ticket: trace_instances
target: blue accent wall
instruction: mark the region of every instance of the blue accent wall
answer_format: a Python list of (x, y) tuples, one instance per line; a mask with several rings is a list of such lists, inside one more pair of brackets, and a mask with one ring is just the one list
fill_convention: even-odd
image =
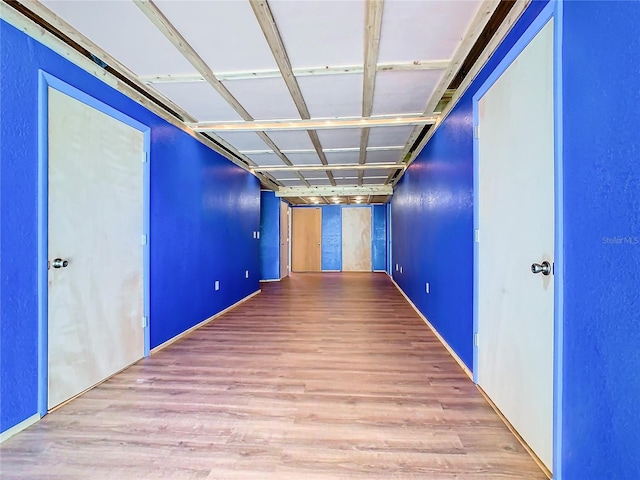
[[(37, 263), (38, 187), (38, 76), (41, 69), (151, 128), (150, 193), (150, 328), (152, 348), (225, 308), (258, 289), (259, 269), (258, 241), (251, 232), (259, 230), (259, 183), (257, 179), (146, 109), (3, 21), (0, 21), (0, 104), (2, 120), (0, 124), (0, 197), (1, 207), (0, 228), (1, 265), (0, 278), (0, 431), (4, 431), (38, 412), (38, 267)], [(214, 280), (222, 282), (220, 292), (213, 292)], [(245, 279), (245, 270), (249, 270), (251, 278)]]
[[(547, 3), (534, 1), (523, 15), (417, 158), (408, 169), (396, 188), (392, 200), (392, 277), (470, 369), (473, 364), (473, 144), (472, 99), (473, 95)], [(425, 282), (430, 282), (430, 294), (426, 293)], [(395, 270), (396, 264), (402, 267), (403, 273)]]
[(372, 221), (373, 225), (372, 240), (372, 265), (374, 271), (386, 271), (386, 252), (387, 236), (386, 227), (387, 223), (386, 214), (387, 209), (386, 205), (374, 205), (372, 208)]
[(261, 200), (260, 219), (260, 261), (261, 269), (260, 280), (275, 280), (280, 279), (280, 209), (281, 199), (277, 197), (273, 191), (261, 191), (260, 196)]
[(563, 67), (564, 163), (564, 337), (563, 374), (562, 479), (640, 479), (640, 76), (640, 2), (566, 1), (564, 5)]
[(340, 271), (342, 268), (342, 225), (341, 206), (337, 205), (321, 206), (322, 214), (322, 240), (321, 266), (322, 270), (333, 270)]

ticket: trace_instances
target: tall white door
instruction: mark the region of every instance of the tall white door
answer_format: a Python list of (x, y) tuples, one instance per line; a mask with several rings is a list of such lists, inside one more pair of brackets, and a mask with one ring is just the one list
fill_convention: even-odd
[(532, 273), (532, 263), (553, 267), (554, 249), (554, 125), (553, 102), (553, 25), (550, 21), (479, 101), (478, 122), (478, 222), (479, 230), (477, 290), (478, 298), (478, 383), (546, 466), (551, 470), (552, 460), (553, 412), (554, 274)]
[(48, 407), (51, 408), (80, 393), (141, 358), (144, 354), (143, 307), (143, 249), (141, 238), (143, 231), (143, 133), (85, 104), (49, 87), (48, 148), (49, 173), (48, 224), (48, 257), (50, 264), (48, 280)]
[(372, 271), (372, 252), (371, 248), (372, 210), (370, 207), (347, 207), (342, 209), (342, 271)]

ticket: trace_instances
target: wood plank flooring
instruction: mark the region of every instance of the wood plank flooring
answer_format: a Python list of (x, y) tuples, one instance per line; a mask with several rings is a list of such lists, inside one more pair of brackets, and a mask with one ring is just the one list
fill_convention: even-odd
[(4, 479), (310, 479), (430, 479), (494, 480), (515, 479), (542, 480), (546, 478), (466, 376), (384, 274), (297, 274), (279, 283), (263, 284), (263, 293), (174, 344), (135, 365), (49, 415), (0, 445), (0, 477)]

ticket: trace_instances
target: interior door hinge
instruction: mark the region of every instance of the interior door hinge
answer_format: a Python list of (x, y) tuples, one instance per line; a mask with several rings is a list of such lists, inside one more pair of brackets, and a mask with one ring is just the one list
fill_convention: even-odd
[(141, 245), (147, 245), (148, 241), (148, 236), (146, 234), (142, 234), (141, 239)]
[(149, 157), (149, 152), (144, 151), (142, 157), (142, 163), (146, 163), (148, 161)]
[(143, 316), (142, 319), (142, 328), (144, 328), (148, 327), (148, 318), (147, 316)]
[(474, 347), (478, 347), (479, 346), (478, 339), (478, 333), (476, 333), (478, 332), (474, 333)]
[(475, 229), (474, 232), (474, 241), (475, 243), (479, 243), (479, 238), (480, 240), (479, 233), (479, 229)]
[(479, 126), (477, 125), (475, 126), (474, 127), (474, 138), (479, 139)]

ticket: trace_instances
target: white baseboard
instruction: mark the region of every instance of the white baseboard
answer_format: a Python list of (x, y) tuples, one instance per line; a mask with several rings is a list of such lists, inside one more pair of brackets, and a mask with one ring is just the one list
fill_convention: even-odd
[(205, 325), (215, 319), (224, 314), (258, 294), (262, 292), (260, 289), (247, 296), (230, 306), (199, 323), (154, 348), (150, 351), (150, 355), (154, 354), (163, 349), (167, 347), (173, 343), (183, 338), (195, 330)]
[(34, 424), (41, 419), (40, 414), (35, 414), (30, 417), (24, 420), (16, 425), (12, 427), (0, 434), (0, 443), (5, 441), (14, 435)]
[(392, 282), (403, 296), (416, 312), (423, 320), (454, 359), (459, 365), (467, 376), (473, 381), (473, 375), (471, 371), (464, 363), (456, 353), (422, 313), (411, 300), (401, 288), (389, 274), (389, 276)]
[(282, 279), (262, 279), (258, 281), (261, 283), (274, 282), (278, 282)]

